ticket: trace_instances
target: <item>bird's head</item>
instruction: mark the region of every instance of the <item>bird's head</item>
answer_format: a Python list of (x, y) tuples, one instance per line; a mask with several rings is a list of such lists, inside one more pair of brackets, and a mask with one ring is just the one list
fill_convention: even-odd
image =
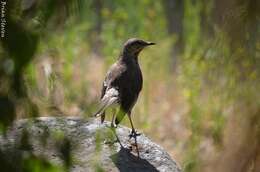
[(135, 38), (130, 38), (132, 39), (127, 40), (124, 45), (123, 50), (123, 52), (128, 53), (128, 54), (137, 56), (144, 48), (151, 45), (155, 45), (155, 43), (151, 42), (147, 42), (143, 40)]

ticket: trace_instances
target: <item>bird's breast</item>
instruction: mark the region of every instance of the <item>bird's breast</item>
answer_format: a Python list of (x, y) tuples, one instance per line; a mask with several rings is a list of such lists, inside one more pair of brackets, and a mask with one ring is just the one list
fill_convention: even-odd
[(139, 65), (134, 65), (130, 71), (129, 69), (129, 84), (131, 85), (131, 89), (132, 89), (138, 92), (138, 93), (140, 92), (142, 88), (143, 80), (142, 73), (140, 68)]

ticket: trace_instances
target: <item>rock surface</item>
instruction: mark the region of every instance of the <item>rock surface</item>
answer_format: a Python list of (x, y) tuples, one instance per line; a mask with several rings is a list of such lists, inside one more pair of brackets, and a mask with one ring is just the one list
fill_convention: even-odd
[[(29, 149), (37, 156), (43, 157), (54, 163), (59, 164), (63, 162), (59, 151), (57, 151), (57, 144), (62, 144), (61, 142), (57, 142), (57, 138), (63, 137), (68, 139), (70, 143), (68, 147), (72, 156), (72, 162), (69, 167), (70, 171), (76, 172), (97, 171), (138, 171), (143, 172), (147, 171), (151, 172), (154, 171), (177, 172), (181, 171), (175, 162), (171, 158), (166, 151), (158, 145), (154, 143), (142, 134), (137, 138), (140, 155), (140, 157), (137, 156), (136, 149), (133, 145), (134, 139), (129, 140), (128, 136), (130, 132), (129, 128), (121, 126), (117, 126), (116, 133), (123, 146), (122, 148), (118, 142), (114, 143), (108, 143), (116, 138), (111, 129), (109, 121), (101, 125), (99, 119), (92, 119), (86, 120), (78, 118), (64, 118), (42, 117), (31, 120), (18, 120), (7, 133), (5, 137), (1, 136), (0, 139), (0, 148), (5, 149), (15, 146), (18, 152), (25, 151)], [(21, 141), (23, 130), (27, 131), (29, 142), (27, 147), (17, 146), (17, 142)]]

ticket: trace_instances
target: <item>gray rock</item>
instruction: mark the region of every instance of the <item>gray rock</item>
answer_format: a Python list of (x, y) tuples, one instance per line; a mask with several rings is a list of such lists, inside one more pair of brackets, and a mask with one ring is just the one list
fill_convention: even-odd
[[(138, 171), (142, 172), (149, 171), (177, 172), (181, 171), (176, 163), (162, 147), (154, 143), (142, 134), (137, 138), (140, 155), (138, 158), (134, 143), (134, 139), (129, 140), (128, 136), (130, 132), (130, 129), (119, 125), (116, 129), (116, 134), (123, 146), (122, 148), (118, 142), (112, 143), (111, 142), (116, 139), (115, 135), (109, 127), (111, 123), (107, 122), (100, 124), (100, 120), (96, 119), (91, 119), (87, 120), (79, 118), (65, 118), (43, 117), (31, 120), (26, 119), (17, 121), (8, 131), (5, 136), (0, 136), (0, 148), (3, 150), (7, 150), (14, 147), (16, 152), (17, 150), (16, 156), (27, 151), (31, 151), (35, 156), (39, 156), (49, 160), (55, 164), (62, 164), (66, 161), (70, 171), (74, 172), (99, 171)], [(64, 158), (67, 154), (65, 153), (70, 153), (72, 160)], [(22, 131), (26, 131), (28, 142), (27, 143), (24, 135)], [(9, 157), (12, 162), (15, 157)], [(5, 156), (12, 156), (8, 152)], [(26, 142), (21, 145), (21, 142)]]

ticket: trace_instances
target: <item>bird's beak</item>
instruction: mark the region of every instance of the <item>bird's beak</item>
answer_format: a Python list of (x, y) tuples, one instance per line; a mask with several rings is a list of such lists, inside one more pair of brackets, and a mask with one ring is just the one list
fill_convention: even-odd
[(151, 42), (147, 42), (147, 46), (154, 45), (157, 43)]

